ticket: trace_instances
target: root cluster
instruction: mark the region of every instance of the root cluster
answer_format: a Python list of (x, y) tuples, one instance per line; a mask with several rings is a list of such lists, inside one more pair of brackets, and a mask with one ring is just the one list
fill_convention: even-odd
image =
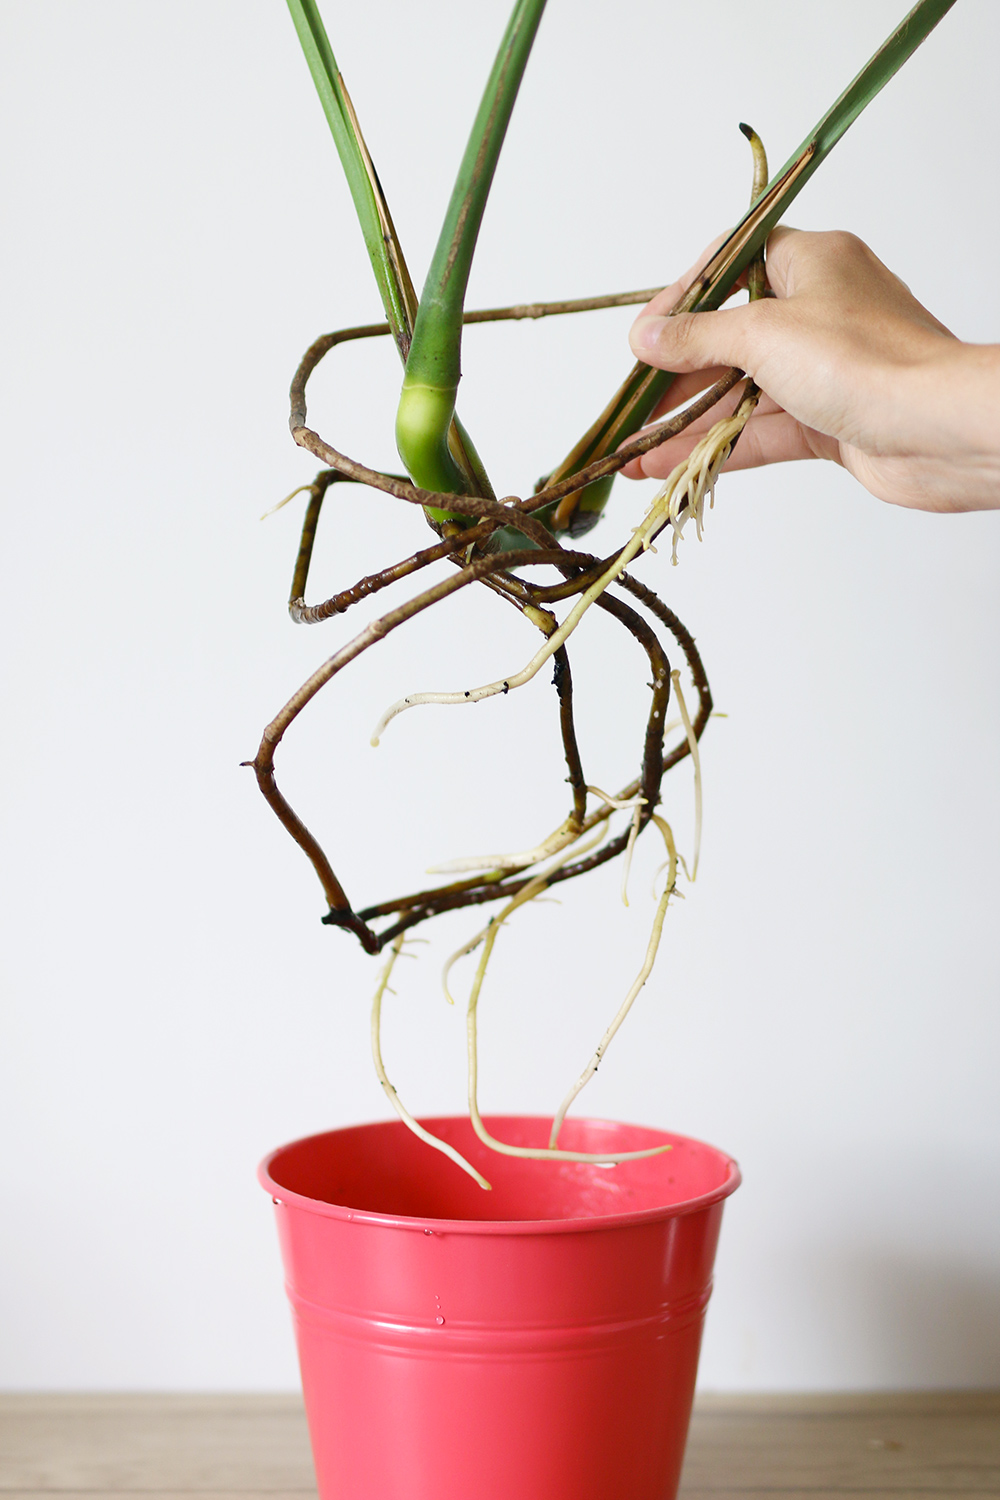
[[(327, 902), (323, 923), (351, 931), (370, 955), (388, 950), (372, 1008), (372, 1044), (377, 1074), (393, 1107), (411, 1128), (488, 1187), (486, 1179), (451, 1147), (433, 1138), (407, 1112), (385, 1072), (380, 1041), (382, 1001), (402, 945), (415, 927), (448, 910), (497, 903), (498, 914), (448, 961), (444, 984), (458, 958), (482, 949), (467, 1003), (470, 1114), (476, 1132), (492, 1149), (508, 1154), (608, 1163), (622, 1159), (561, 1150), (557, 1142), (565, 1112), (593, 1074), (652, 969), (669, 900), (675, 893), (679, 859), (670, 828), (657, 812), (663, 775), (689, 756), (695, 767), (696, 835), (689, 876), (696, 874), (701, 795), (698, 744), (713, 707), (702, 661), (689, 631), (657, 594), (628, 570), (668, 527), (675, 547), (686, 522), (693, 519), (699, 534), (717, 475), (757, 401), (751, 381), (732, 415), (715, 423), (667, 481), (629, 537), (606, 557), (563, 545), (535, 514), (545, 507), (563, 506), (592, 482), (679, 432), (707, 413), (743, 376), (735, 369), (682, 411), (606, 457), (524, 499), (461, 496), (465, 524), (445, 524), (435, 543), (313, 605), (305, 600), (315, 535), (326, 495), (336, 482), (362, 483), (423, 507), (454, 510), (456, 497), (421, 490), (403, 478), (368, 468), (336, 450), (306, 425), (305, 382), (324, 354), (346, 340), (386, 333), (387, 325), (372, 325), (319, 339), (308, 351), (292, 384), (291, 428), (295, 440), (327, 465), (304, 490), (309, 496), (288, 607), (296, 623), (315, 624), (345, 613), (358, 603), (445, 559), (455, 565), (452, 574), (378, 616), (325, 660), (268, 723), (252, 765), (265, 800), (314, 866)], [(355, 659), (420, 613), (474, 583), (482, 585), (539, 631), (542, 640), (527, 662), (493, 682), (447, 691), (409, 693), (384, 712), (372, 736), (373, 745), (398, 714), (420, 704), (466, 705), (518, 689), (550, 663), (571, 804), (558, 825), (528, 850), (463, 857), (431, 872), (458, 878), (370, 905), (355, 905), (317, 837), (280, 791), (275, 776), (275, 753), (284, 736), (313, 698)], [(502, 928), (517, 909), (550, 889), (625, 854), (626, 873), (636, 841), (650, 824), (657, 827), (667, 847), (667, 874), (642, 966), (583, 1072), (555, 1114), (548, 1148), (515, 1148), (492, 1138), (481, 1120), (477, 1097), (477, 1007), (491, 953)], [(591, 607), (606, 613), (627, 633), (649, 665), (649, 706), (636, 770), (612, 795), (588, 785), (577, 737), (568, 642)], [(536, 305), (469, 315), (471, 321), (577, 310), (574, 304)], [(514, 550), (491, 550), (498, 532), (520, 532), (524, 544)], [(681, 668), (672, 665), (668, 652), (678, 651), (695, 696), (690, 712), (681, 685)], [(647, 292), (585, 301), (586, 308), (649, 298)], [(611, 818), (627, 813), (623, 827), (607, 838)], [(667, 724), (671, 694), (680, 719)], [(671, 728), (683, 731), (674, 744), (666, 745)]]

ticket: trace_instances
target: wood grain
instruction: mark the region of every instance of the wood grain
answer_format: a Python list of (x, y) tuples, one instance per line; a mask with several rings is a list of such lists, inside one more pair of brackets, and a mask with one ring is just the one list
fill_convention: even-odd
[[(868, 1500), (980, 1500), (1000, 1496), (1000, 1392), (812, 1396), (700, 1396), (692, 1426), (680, 1500), (826, 1500), (864, 1496)], [(0, 1395), (0, 1495), (3, 1500), (35, 1500), (41, 1496), (107, 1496), (117, 1500), (189, 1500), (199, 1496), (241, 1500), (300, 1500), (315, 1493), (305, 1422), (299, 1397), (282, 1395)]]
[(974, 1393), (784, 1397), (702, 1397), (693, 1418), (681, 1497), (723, 1500), (729, 1496), (808, 1496), (813, 1500), (836, 1496), (919, 1497), (924, 1500), (947, 1496), (980, 1497), (1000, 1495), (1000, 1393)]

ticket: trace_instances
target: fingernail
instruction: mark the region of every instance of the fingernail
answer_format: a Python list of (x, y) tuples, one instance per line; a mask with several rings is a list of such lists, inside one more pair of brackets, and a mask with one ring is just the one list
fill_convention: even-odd
[(637, 319), (630, 332), (630, 341), (633, 351), (639, 355), (655, 351), (659, 343), (661, 333), (667, 321), (666, 317), (658, 316), (649, 316)]

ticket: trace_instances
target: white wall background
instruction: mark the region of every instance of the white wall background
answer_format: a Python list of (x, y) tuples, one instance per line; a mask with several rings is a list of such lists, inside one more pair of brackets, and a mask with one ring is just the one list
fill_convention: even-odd
[[(0, 1379), (8, 1388), (278, 1388), (297, 1381), (269, 1208), (253, 1179), (256, 1160), (280, 1140), (386, 1112), (368, 1060), (367, 1009), (375, 970), (343, 934), (320, 927), (323, 902), (312, 873), (238, 766), (286, 695), (354, 626), (295, 629), (284, 614), (300, 503), (261, 525), (258, 515), (317, 467), (287, 438), (285, 388), (300, 352), (317, 332), (379, 315), (329, 138), (283, 5), (253, 0), (3, 2), (2, 25), (4, 556), (5, 1026)], [(746, 1183), (728, 1208), (702, 1378), (716, 1389), (972, 1386), (1000, 1380), (997, 1063), (1000, 864), (1000, 514), (932, 518), (880, 506), (831, 465), (735, 477), (722, 484), (705, 543), (648, 559), (644, 571), (699, 636), (721, 710), (704, 743), (708, 802), (702, 878), (670, 916), (661, 964), (586, 1101), (591, 1110), (704, 1135), (741, 1158)], [(483, 234), (471, 305), (599, 292), (668, 280), (744, 208), (750, 169), (737, 121), (753, 121), (778, 165), (900, 16), (902, 0), (719, 2), (706, 37), (703, 8), (632, 0), (626, 8), (553, 1), (525, 84)], [(562, 818), (565, 800), (550, 691), (543, 685), (471, 711), (422, 710), (395, 723), (376, 754), (366, 736), (381, 707), (406, 690), (486, 680), (535, 649), (514, 617), (469, 594), (374, 651), (307, 715), (279, 757), (283, 783), (336, 853), (359, 903), (406, 887), (433, 860), (485, 847), (523, 847)], [(999, 341), (996, 74), (1000, 10), (991, 0), (964, 0), (845, 140), (795, 206), (799, 225), (854, 228), (965, 339)], [(504, 940), (483, 1008), (486, 1107), (551, 1111), (637, 967), (650, 915), (651, 840), (623, 912), (614, 872), (563, 892), (563, 904), (525, 912)], [(419, 282), (506, 3), (328, 4), (328, 22)], [(563, 452), (628, 366), (627, 312), (471, 334), (461, 408), (503, 492), (522, 491)], [(454, 917), (388, 1007), (386, 1053), (404, 1098), (422, 1111), (463, 1108), (462, 1020), (437, 991), (439, 959), (476, 926)], [(618, 786), (633, 773), (646, 674), (599, 620), (586, 622), (574, 655), (589, 776)], [(316, 424), (354, 455), (392, 466), (393, 354), (374, 345), (338, 355), (311, 400)], [(316, 598), (425, 542), (417, 514), (346, 488), (328, 503), (311, 591)], [(472, 791), (502, 754), (511, 788), (461, 817), (443, 808), (444, 787)], [(650, 487), (622, 487), (598, 536), (604, 548), (638, 516)], [(687, 771), (667, 784), (666, 809), (690, 840)]]

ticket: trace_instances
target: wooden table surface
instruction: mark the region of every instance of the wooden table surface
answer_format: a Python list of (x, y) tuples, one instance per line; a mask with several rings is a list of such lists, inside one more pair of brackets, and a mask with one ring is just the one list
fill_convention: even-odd
[[(711, 1396), (699, 1398), (692, 1426), (681, 1496), (693, 1500), (725, 1500), (730, 1497), (831, 1500), (838, 1496), (977, 1500), (1000, 1495), (1000, 1392), (815, 1396)], [(315, 1494), (305, 1424), (299, 1398), (285, 1395), (67, 1395), (0, 1395), (0, 1498), (14, 1500), (42, 1496), (107, 1496), (117, 1500), (189, 1500), (192, 1496), (296, 1498)]]

